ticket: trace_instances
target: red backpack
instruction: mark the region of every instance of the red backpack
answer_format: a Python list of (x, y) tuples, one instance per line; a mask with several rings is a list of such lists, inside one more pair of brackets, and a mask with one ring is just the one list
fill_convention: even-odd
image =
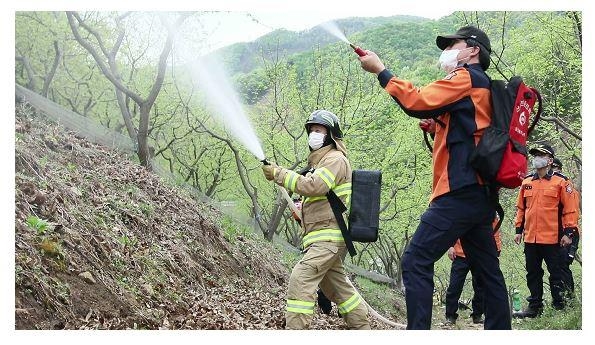
[[(524, 84), (522, 77), (514, 76), (508, 83), (502, 80), (491, 81), (491, 100), (493, 109), (491, 123), (485, 130), (479, 142), (470, 158), (470, 163), (486, 183), (491, 185), (498, 189), (501, 187), (513, 189), (520, 186), (527, 173), (527, 140), (529, 135), (534, 128), (542, 112), (542, 101), (539, 92), (535, 89)], [(533, 120), (530, 125), (530, 119), (534, 111), (535, 103), (539, 104)]]
[[(470, 163), (489, 187), (491, 201), (499, 216), (499, 220), (493, 231), (498, 231), (504, 218), (504, 211), (499, 202), (499, 196), (498, 192), (501, 187), (512, 189), (519, 187), (527, 173), (527, 139), (540, 117), (542, 110), (542, 101), (541, 96), (537, 90), (524, 84), (522, 77), (516, 76), (511, 78), (508, 83), (502, 80), (493, 80), (490, 87), (491, 91), (492, 115), (491, 123), (485, 130), (476, 147), (470, 157)], [(534, 111), (534, 106), (538, 101), (538, 107), (533, 120), (529, 126), (530, 119)]]

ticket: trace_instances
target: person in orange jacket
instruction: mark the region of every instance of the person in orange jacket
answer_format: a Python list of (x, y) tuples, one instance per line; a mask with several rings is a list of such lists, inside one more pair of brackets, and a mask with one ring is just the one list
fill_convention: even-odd
[[(568, 179), (562, 175), (551, 170), (554, 157), (554, 151), (550, 145), (542, 144), (528, 151), (533, 157), (532, 163), (536, 173), (529, 175), (523, 180), (517, 201), (517, 211), (515, 219), (516, 234), (514, 240), (518, 244), (523, 240), (527, 274), (526, 277), (530, 295), (527, 299), (529, 303), (527, 308), (519, 312), (514, 312), (513, 317), (537, 317), (543, 312), (543, 274), (542, 264), (545, 260), (548, 270), (553, 309), (563, 309), (565, 305), (562, 292), (563, 288), (560, 258), (560, 248), (570, 246), (573, 238), (579, 236), (578, 223), (579, 213), (578, 200), (575, 196), (576, 192)], [(563, 228), (563, 235), (559, 239), (559, 224), (560, 220)]]
[[(482, 316), (484, 312), (484, 284), (477, 270), (472, 267), (466, 257), (460, 240), (457, 240), (454, 246), (447, 251), (447, 255), (452, 262), (451, 267), (449, 283), (446, 293), (446, 305), (445, 316), (448, 323), (455, 324), (458, 316), (459, 299), (463, 289), (467, 274), (471, 271), (472, 279), (473, 294), (472, 301), (472, 312), (471, 314), (472, 322), (478, 324), (483, 322)], [(499, 229), (494, 232), (494, 239), (499, 253), (500, 253), (502, 244), (500, 231)], [(500, 219), (497, 214), (493, 224), (494, 228)]]
[(490, 199), (492, 195), (484, 182), (469, 163), (469, 158), (477, 143), (490, 123), (492, 114), (490, 98), (490, 79), (485, 71), (489, 68), (491, 47), (490, 39), (484, 31), (474, 26), (463, 26), (453, 34), (436, 36), (436, 46), (442, 51), (438, 60), (446, 75), (441, 79), (421, 87), (392, 73), (374, 52), (367, 50), (364, 56), (359, 57), (362, 69), (376, 75), (381, 87), (387, 92), (406, 115), (422, 120), (419, 126), (435, 133), (432, 154), (433, 183), (428, 209), (422, 214), (418, 226), (402, 256), (401, 265), (407, 312), (407, 329), (430, 329), (432, 320), (435, 264), (459, 238), (463, 242), (468, 260), (480, 271), (486, 285), (484, 329), (511, 329), (511, 319), (506, 283), (500, 267), (496, 246), (490, 232), (495, 210)]

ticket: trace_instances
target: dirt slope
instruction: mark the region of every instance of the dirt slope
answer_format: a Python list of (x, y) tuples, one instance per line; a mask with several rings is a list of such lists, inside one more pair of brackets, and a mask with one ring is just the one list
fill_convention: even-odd
[[(281, 263), (281, 253), (268, 243), (251, 236), (240, 236), (227, 240), (218, 224), (222, 217), (217, 211), (192, 199), (188, 194), (164, 182), (120, 153), (89, 142), (34, 113), (27, 104), (18, 104), (15, 121), (15, 329), (282, 329), (284, 321), (284, 300), (289, 271)], [(345, 329), (344, 323), (335, 313), (329, 316), (315, 313), (312, 329)], [(385, 325), (373, 321), (374, 329), (387, 329)]]

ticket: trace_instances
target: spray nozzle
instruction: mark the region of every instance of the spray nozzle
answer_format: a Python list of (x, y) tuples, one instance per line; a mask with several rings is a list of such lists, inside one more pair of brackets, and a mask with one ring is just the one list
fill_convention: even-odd
[(260, 161), (264, 164), (262, 165), (270, 165), (270, 161), (269, 163), (268, 161), (266, 158)]
[(350, 43), (349, 44), (355, 52), (357, 54), (360, 56), (364, 56), (367, 55), (360, 47), (353, 45), (355, 44)]

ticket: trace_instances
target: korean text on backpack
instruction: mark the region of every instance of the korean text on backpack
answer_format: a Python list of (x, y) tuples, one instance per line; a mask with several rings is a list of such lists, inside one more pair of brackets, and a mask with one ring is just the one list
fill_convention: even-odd
[[(525, 85), (521, 77), (515, 76), (507, 83), (501, 80), (492, 80), (490, 88), (491, 93), (492, 115), (490, 124), (484, 131), (476, 147), (470, 157), (470, 163), (484, 181), (488, 187), (490, 200), (499, 216), (499, 220), (493, 231), (499, 230), (504, 218), (504, 211), (499, 201), (498, 191), (502, 187), (512, 189), (519, 187), (527, 173), (527, 139), (540, 117), (542, 110), (542, 100), (538, 91)], [(537, 102), (538, 108), (530, 125), (530, 118)]]
[(375, 242), (378, 238), (381, 185), (381, 171), (361, 170), (353, 170), (352, 175), (352, 190), (349, 215), (348, 220), (349, 226), (345, 224), (343, 213), (346, 209), (345, 205), (332, 190), (326, 194), (332, 209), (341, 229), (347, 248), (351, 256), (355, 256), (356, 252), (352, 242)]
[[(490, 125), (486, 128), (477, 146), (470, 157), (470, 164), (478, 173), (484, 182), (497, 188), (503, 187), (513, 189), (521, 185), (523, 179), (527, 173), (527, 139), (539, 119), (542, 109), (541, 96), (537, 90), (525, 85), (521, 77), (515, 76), (507, 83), (502, 80), (491, 80), (491, 99), (493, 112)], [(538, 103), (538, 108), (530, 125), (530, 119), (536, 103)]]

